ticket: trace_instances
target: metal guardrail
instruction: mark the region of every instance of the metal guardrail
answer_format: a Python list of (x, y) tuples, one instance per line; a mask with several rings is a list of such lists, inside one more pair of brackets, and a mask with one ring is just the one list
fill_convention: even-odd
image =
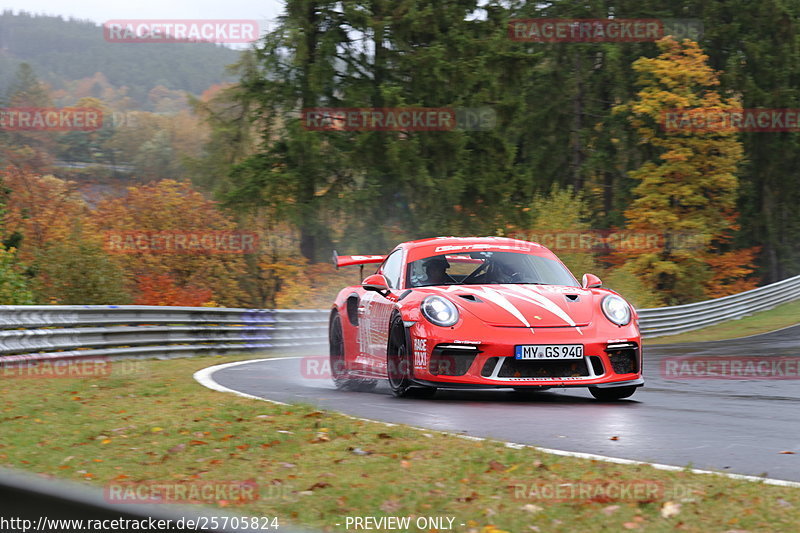
[(736, 319), (761, 311), (769, 309), (781, 304), (800, 299), (800, 275), (779, 282), (725, 297), (684, 305), (638, 310), (640, 317), (640, 327), (643, 337), (648, 338), (682, 333)]
[[(110, 357), (168, 357), (262, 351), (272, 349), (312, 349), (327, 345), (327, 330), (328, 310), (286, 310), (142, 306), (0, 306), (0, 360), (3, 364), (77, 358)], [(677, 334), (738, 318), (800, 298), (800, 275), (773, 284), (730, 296), (686, 305), (639, 310), (641, 330), (644, 338)]]
[(293, 349), (310, 348), (327, 344), (327, 313), (316, 310), (277, 310), (143, 306), (0, 306), (0, 360), (3, 364), (79, 358), (112, 357), (168, 357), (260, 351), (272, 349)]

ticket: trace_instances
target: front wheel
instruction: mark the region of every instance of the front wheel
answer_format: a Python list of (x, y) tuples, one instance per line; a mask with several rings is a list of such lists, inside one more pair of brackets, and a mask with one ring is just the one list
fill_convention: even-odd
[(589, 391), (597, 400), (606, 401), (613, 401), (627, 398), (633, 395), (637, 388), (636, 386), (624, 386), (620, 387), (604, 388), (593, 387), (589, 387)]
[(409, 397), (424, 398), (431, 397), (436, 393), (436, 388), (416, 385), (413, 381), (413, 363), (405, 328), (402, 318), (396, 314), (391, 323), (387, 351), (387, 370), (389, 385), (394, 395), (398, 397)]

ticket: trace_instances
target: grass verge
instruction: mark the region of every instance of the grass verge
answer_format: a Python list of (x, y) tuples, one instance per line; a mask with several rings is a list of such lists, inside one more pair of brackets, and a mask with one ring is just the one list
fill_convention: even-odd
[(767, 311), (760, 312), (750, 316), (701, 329), (677, 335), (645, 339), (645, 345), (669, 344), (730, 339), (765, 333), (800, 323), (800, 300), (786, 303)]
[[(497, 442), (473, 441), (437, 433), (362, 421), (303, 405), (281, 406), (208, 390), (191, 379), (194, 370), (235, 359), (229, 356), (203, 358), (140, 362), (144, 375), (47, 379), (4, 379), (0, 384), (1, 425), (0, 462), (4, 466), (76, 480), (104, 487), (117, 483), (162, 481), (187, 484), (205, 480), (252, 480), (259, 484), (261, 497), (251, 502), (216, 500), (212, 505), (255, 516), (277, 516), (282, 523), (302, 524), (324, 531), (345, 531), (346, 516), (453, 517), (453, 532), (601, 531), (789, 531), (800, 522), (800, 490), (725, 478), (554, 456), (528, 448), (514, 449)], [(554, 501), (553, 490), (569, 481), (581, 483), (580, 498)], [(418, 529), (414, 526), (407, 531), (445, 531), (437, 528)], [(617, 499), (615, 490), (627, 492), (625, 499)], [(354, 392), (354, 402), (365, 397)]]

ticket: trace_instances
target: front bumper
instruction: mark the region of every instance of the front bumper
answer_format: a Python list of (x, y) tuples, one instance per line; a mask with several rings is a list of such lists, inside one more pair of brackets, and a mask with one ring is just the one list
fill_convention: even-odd
[[(599, 332), (591, 328), (539, 328), (532, 332), (527, 328), (505, 328), (495, 327), (483, 332), (483, 341), (455, 340), (431, 335), (432, 331), (410, 331), (414, 348), (414, 381), (422, 385), (446, 388), (510, 388), (595, 387), (604, 388), (643, 385), (641, 339), (635, 326), (613, 329), (609, 332)], [(585, 353), (582, 359), (536, 360), (519, 360), (514, 358), (514, 347), (521, 344), (583, 344)], [(424, 353), (420, 341), (413, 342), (418, 333), (425, 336)]]
[(450, 382), (443, 382), (415, 379), (414, 382), (419, 385), (440, 388), (467, 389), (481, 389), (500, 388), (529, 389), (534, 390), (539, 389), (562, 388), (571, 388), (586, 387), (590, 386), (598, 388), (611, 388), (633, 386), (639, 387), (644, 385), (644, 378), (640, 378), (633, 380), (622, 381), (616, 382), (605, 382), (592, 385), (588, 385), (584, 383), (567, 383), (552, 385), (543, 385), (538, 383), (534, 385), (517, 383), (512, 385), (501, 385), (493, 384), (489, 385), (466, 383), (460, 383), (454, 384)]

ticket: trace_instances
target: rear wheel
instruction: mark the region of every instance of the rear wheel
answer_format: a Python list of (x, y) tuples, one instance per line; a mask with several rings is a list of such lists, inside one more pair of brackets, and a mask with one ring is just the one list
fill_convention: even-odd
[(331, 375), (334, 383), (337, 388), (341, 390), (366, 391), (374, 389), (377, 384), (377, 380), (363, 378), (353, 377), (347, 368), (345, 357), (345, 346), (340, 315), (336, 312), (331, 319), (329, 327), (329, 351)]
[(633, 395), (637, 388), (636, 386), (625, 386), (621, 387), (603, 388), (593, 387), (589, 387), (589, 391), (597, 400), (606, 401), (613, 401), (627, 398)]
[(398, 397), (409, 397), (424, 398), (431, 397), (436, 393), (436, 388), (417, 385), (413, 383), (413, 365), (412, 354), (409, 348), (405, 328), (402, 318), (396, 314), (391, 323), (387, 351), (387, 370), (389, 385), (394, 395)]

